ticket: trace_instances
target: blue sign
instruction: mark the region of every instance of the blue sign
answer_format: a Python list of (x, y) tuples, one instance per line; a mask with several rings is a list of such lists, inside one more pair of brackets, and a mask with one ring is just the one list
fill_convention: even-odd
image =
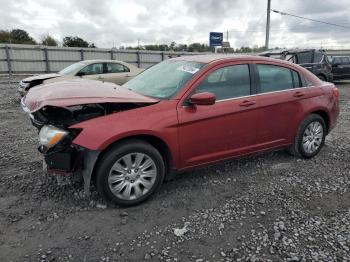
[(212, 46), (222, 46), (223, 38), (223, 33), (221, 32), (210, 32), (209, 39), (209, 45)]

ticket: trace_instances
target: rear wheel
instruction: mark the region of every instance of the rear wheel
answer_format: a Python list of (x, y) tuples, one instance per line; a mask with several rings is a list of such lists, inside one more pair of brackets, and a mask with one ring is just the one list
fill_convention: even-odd
[(163, 160), (159, 152), (151, 144), (138, 140), (126, 141), (111, 148), (103, 157), (97, 170), (96, 179), (97, 190), (108, 199), (119, 205), (136, 205), (148, 199), (160, 186), (164, 178), (165, 169)]
[(304, 120), (300, 126), (293, 145), (289, 150), (293, 155), (299, 156), (305, 158), (311, 158), (318, 154), (324, 144), (326, 133), (326, 126), (323, 118), (316, 114), (311, 114)]

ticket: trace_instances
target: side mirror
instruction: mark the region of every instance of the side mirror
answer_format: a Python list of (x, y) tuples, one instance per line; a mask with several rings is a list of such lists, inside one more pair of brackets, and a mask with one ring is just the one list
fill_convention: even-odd
[(190, 97), (189, 102), (194, 105), (211, 105), (215, 104), (215, 102), (216, 98), (214, 94), (209, 92), (202, 92), (204, 93), (199, 93), (195, 94)]
[(75, 75), (81, 77), (85, 75), (85, 72), (79, 72)]

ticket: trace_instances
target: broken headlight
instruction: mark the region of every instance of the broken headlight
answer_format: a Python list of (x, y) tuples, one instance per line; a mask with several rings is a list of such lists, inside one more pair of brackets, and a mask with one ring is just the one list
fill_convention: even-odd
[(70, 133), (50, 125), (46, 125), (42, 127), (39, 133), (39, 136), (40, 144), (48, 149), (52, 147), (62, 140), (63, 139)]

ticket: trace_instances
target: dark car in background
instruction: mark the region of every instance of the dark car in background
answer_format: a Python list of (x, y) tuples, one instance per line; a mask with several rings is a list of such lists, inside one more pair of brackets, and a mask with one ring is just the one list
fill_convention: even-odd
[(350, 79), (350, 57), (346, 56), (333, 56), (331, 61), (332, 67), (333, 79), (336, 80)]
[(333, 81), (332, 64), (330, 63), (324, 50), (320, 49), (321, 50), (313, 49), (292, 49), (288, 50), (270, 50), (259, 54), (260, 56), (264, 56), (274, 58), (285, 60), (298, 64), (303, 67), (307, 69), (317, 76), (320, 80), (331, 82)]

